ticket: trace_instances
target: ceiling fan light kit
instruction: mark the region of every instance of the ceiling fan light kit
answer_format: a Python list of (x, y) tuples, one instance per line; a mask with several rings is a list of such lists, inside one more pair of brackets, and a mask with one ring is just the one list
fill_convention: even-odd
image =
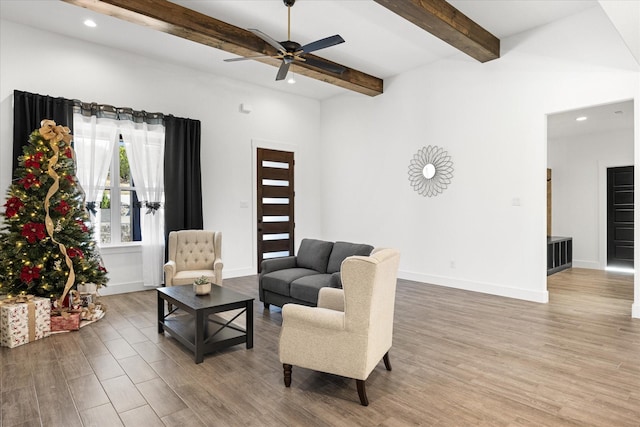
[[(267, 56), (282, 60), (276, 76), (276, 81), (284, 80), (288, 73), (290, 67), (294, 62), (305, 63), (310, 66), (315, 67), (337, 74), (342, 74), (346, 69), (336, 64), (328, 64), (302, 55), (313, 52), (339, 44), (345, 41), (340, 35), (336, 35), (317, 40), (313, 42), (303, 45), (297, 42), (291, 40), (291, 7), (295, 4), (295, 0), (283, 0), (284, 3), (288, 10), (288, 21), (287, 40), (279, 42), (265, 33), (257, 29), (246, 29), (263, 40), (276, 49), (278, 53), (274, 56), (266, 55)], [(252, 57), (245, 57), (225, 59), (226, 62), (232, 62), (260, 58), (266, 56), (254, 56)], [(293, 77), (290, 80), (296, 81)]]

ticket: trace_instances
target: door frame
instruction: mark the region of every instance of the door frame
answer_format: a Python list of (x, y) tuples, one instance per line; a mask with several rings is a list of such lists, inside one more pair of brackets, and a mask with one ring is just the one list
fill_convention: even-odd
[[(257, 262), (257, 230), (256, 226), (257, 222), (257, 208), (256, 204), (257, 196), (257, 188), (256, 184), (257, 176), (257, 148), (261, 148), (275, 150), (293, 152), (296, 159), (298, 150), (297, 144), (251, 138), (251, 149), (252, 169), (251, 176), (252, 196), (251, 200), (252, 212), (252, 221), (251, 230), (252, 240), (251, 269), (253, 274), (257, 274), (258, 269)], [(297, 242), (294, 242), (294, 247), (297, 247)], [(295, 169), (294, 170), (294, 175), (297, 175)]]

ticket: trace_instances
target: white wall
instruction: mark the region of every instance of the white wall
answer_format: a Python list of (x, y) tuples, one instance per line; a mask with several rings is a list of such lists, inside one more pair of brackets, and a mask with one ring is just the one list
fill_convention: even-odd
[[(316, 100), (273, 91), (119, 51), (2, 20), (0, 28), (0, 184), (2, 205), (11, 177), (13, 112), (12, 101), (14, 89), (163, 113), (200, 120), (202, 124), (202, 169), (204, 216), (204, 227), (223, 231), (224, 277), (231, 277), (255, 273), (255, 233), (253, 188), (252, 141), (257, 139), (287, 145), (296, 150), (297, 236), (319, 236), (321, 231), (318, 194), (320, 186), (320, 164), (315, 160), (319, 157), (320, 105)], [(140, 257), (129, 250), (107, 249), (103, 253), (107, 269), (112, 271), (110, 287), (104, 293), (133, 289), (141, 284)], [(238, 110), (241, 103), (252, 104), (253, 112), (245, 115)], [(279, 126), (282, 117), (287, 117), (287, 127)], [(241, 207), (241, 202), (247, 202), (248, 207)]]
[[(322, 140), (324, 161), (333, 165), (323, 176), (323, 231), (329, 238), (343, 237), (370, 242), (378, 246), (396, 246), (402, 251), (400, 276), (409, 279), (543, 302), (548, 300), (546, 285), (546, 114), (637, 97), (639, 93), (637, 64), (600, 8), (596, 7), (575, 16), (502, 41), (502, 58), (482, 65), (460, 54), (385, 81), (385, 93), (371, 100), (349, 95), (328, 100), (322, 103)], [(452, 156), (455, 170), (451, 186), (436, 198), (425, 198), (412, 191), (407, 176), (409, 161), (417, 150), (426, 145), (440, 145)]]
[(552, 235), (573, 237), (573, 267), (601, 269), (606, 268), (606, 208), (607, 204), (606, 183), (607, 178), (606, 171), (608, 167), (630, 166), (634, 164), (633, 147), (633, 129), (624, 129), (612, 132), (602, 132), (575, 137), (552, 139), (548, 140), (548, 165), (552, 170)]
[[(379, 246), (397, 246), (402, 252), (400, 277), (542, 302), (547, 301), (545, 266), (546, 252), (546, 114), (627, 99), (640, 99), (640, 74), (636, 63), (601, 10), (594, 8), (574, 17), (502, 41), (502, 58), (482, 65), (460, 54), (385, 81), (385, 93), (372, 99), (354, 93), (321, 102), (275, 92), (140, 57), (2, 21), (0, 41), (0, 188), (7, 188), (10, 179), (12, 110), (11, 92), (18, 89), (167, 113), (202, 120), (203, 136), (205, 226), (224, 231), (225, 277), (254, 273), (251, 141), (296, 144), (297, 235), (366, 242)], [(450, 188), (436, 198), (422, 198), (410, 188), (406, 172), (412, 155), (424, 145), (442, 145), (453, 157), (455, 172)], [(272, 120), (287, 114), (294, 129), (275, 126)], [(254, 113), (241, 115), (237, 108), (242, 102), (253, 104)], [(640, 318), (640, 287), (637, 282), (634, 315)], [(635, 130), (636, 164), (640, 159), (639, 127)], [(305, 140), (292, 140), (291, 135), (305, 135)], [(249, 209), (240, 208), (241, 201), (249, 201)], [(44, 66), (34, 66), (37, 57)]]

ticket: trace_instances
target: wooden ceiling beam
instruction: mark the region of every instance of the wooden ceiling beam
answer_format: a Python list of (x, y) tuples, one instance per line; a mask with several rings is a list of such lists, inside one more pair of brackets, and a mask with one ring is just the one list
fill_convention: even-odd
[[(218, 49), (240, 56), (276, 55), (277, 51), (265, 41), (246, 30), (165, 0), (61, 0), (102, 14), (111, 16)], [(340, 75), (307, 64), (301, 61), (295, 61), (295, 72), (299, 74), (353, 91), (372, 96), (380, 95), (383, 91), (383, 80), (378, 78), (308, 53), (304, 56), (324, 63), (340, 65), (346, 70)], [(267, 57), (255, 60), (277, 67), (281, 65), (281, 60)]]
[(451, 45), (461, 51), (483, 63), (500, 57), (500, 40), (444, 0), (374, 0), (374, 1)]

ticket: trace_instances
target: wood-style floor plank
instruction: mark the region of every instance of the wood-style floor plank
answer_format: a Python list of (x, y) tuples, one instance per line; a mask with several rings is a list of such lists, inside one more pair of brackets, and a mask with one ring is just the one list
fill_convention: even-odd
[(32, 384), (21, 388), (14, 388), (9, 391), (2, 391), (2, 404), (1, 408), (2, 414), (1, 420), (3, 426), (8, 427), (17, 426), (27, 422), (30, 425), (39, 425), (40, 421), (40, 416), (37, 405), (33, 404), (38, 400), (35, 389)]
[(102, 381), (102, 385), (111, 403), (118, 413), (124, 412), (146, 405), (146, 400), (140, 393), (128, 376), (123, 375), (121, 376)]
[(224, 285), (254, 298), (254, 349), (248, 350), (242, 345), (204, 356), (204, 363), (194, 364), (193, 355), (168, 334), (156, 333), (156, 290), (102, 297), (108, 308), (105, 318), (76, 332), (60, 334), (12, 349), (0, 348), (0, 421), (3, 427), (23, 425), (192, 426), (316, 426), (339, 425), (362, 426), (562, 426), (640, 427), (640, 319), (630, 318), (633, 295), (633, 276), (572, 268), (548, 277), (550, 304), (540, 304), (402, 280), (398, 282), (394, 328), (394, 344), (390, 354), (394, 371), (386, 371), (381, 361), (366, 382), (370, 405), (361, 407), (353, 380), (294, 367), (292, 386), (286, 389), (278, 356), (278, 339), (282, 317), (278, 307), (265, 312), (257, 297), (257, 275), (225, 280)]
[(164, 424), (150, 406), (146, 405), (120, 414), (120, 417), (126, 427), (138, 427), (142, 426), (149, 427), (164, 427)]
[(115, 427), (124, 426), (113, 406), (109, 403), (103, 405), (97, 406), (80, 412), (80, 413), (84, 427), (101, 427), (106, 426)]

